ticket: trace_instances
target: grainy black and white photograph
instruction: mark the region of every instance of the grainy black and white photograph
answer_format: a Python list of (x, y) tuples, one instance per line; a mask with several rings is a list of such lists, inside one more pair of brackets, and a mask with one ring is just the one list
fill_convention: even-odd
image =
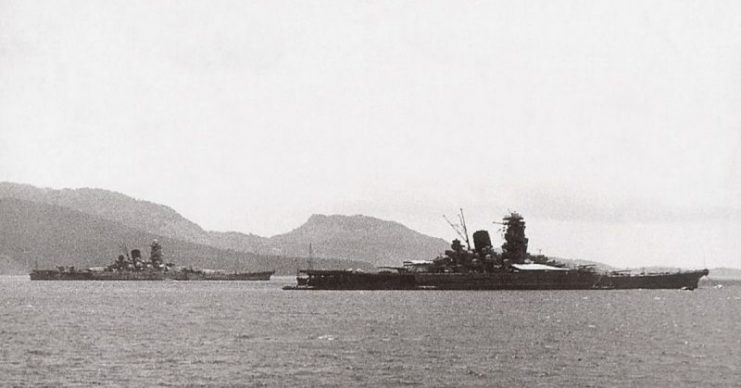
[(338, 1), (0, 0), (0, 387), (729, 387), (741, 384), (741, 2), (730, 0)]

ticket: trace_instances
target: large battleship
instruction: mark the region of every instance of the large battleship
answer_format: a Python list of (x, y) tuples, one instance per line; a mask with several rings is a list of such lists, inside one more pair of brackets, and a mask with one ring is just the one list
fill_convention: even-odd
[(459, 225), (450, 224), (466, 244), (465, 248), (459, 238), (452, 241), (451, 249), (433, 260), (415, 261), (405, 261), (402, 267), (383, 268), (377, 273), (348, 271), (304, 270), (297, 277), (297, 284), (284, 289), (329, 290), (370, 290), (393, 289), (438, 290), (553, 290), (588, 289), (696, 289), (700, 278), (708, 274), (708, 269), (667, 273), (634, 273), (615, 271), (599, 271), (592, 266), (578, 266), (569, 268), (543, 255), (532, 255), (527, 252), (528, 239), (525, 235), (525, 222), (521, 215), (513, 212), (502, 219), (504, 241), (500, 252), (494, 249), (488, 231), (480, 230), (473, 233), (473, 248), (470, 243), (462, 212)]
[(61, 266), (54, 269), (34, 269), (30, 274), (30, 280), (104, 280), (127, 281), (155, 281), (168, 280), (191, 281), (208, 281), (223, 280), (227, 281), (262, 280), (269, 280), (275, 271), (251, 272), (229, 272), (216, 270), (196, 269), (189, 267), (178, 267), (171, 263), (164, 263), (162, 253), (162, 248), (158, 241), (154, 240), (150, 246), (150, 256), (148, 260), (143, 258), (139, 249), (134, 249), (129, 252), (126, 246), (122, 247), (123, 252), (111, 265), (104, 267), (97, 267), (82, 269)]

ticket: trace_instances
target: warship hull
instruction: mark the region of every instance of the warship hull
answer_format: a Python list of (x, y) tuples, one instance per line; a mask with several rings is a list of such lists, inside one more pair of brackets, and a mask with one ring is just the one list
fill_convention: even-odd
[(162, 281), (167, 280), (190, 281), (250, 281), (269, 280), (275, 271), (259, 272), (235, 273), (207, 273), (195, 271), (90, 271), (33, 270), (30, 274), (30, 280), (77, 281)]
[(559, 271), (545, 272), (540, 273), (526, 272), (500, 273), (469, 273), (465, 274), (447, 273), (422, 273), (414, 274), (415, 280), (418, 286), (428, 289), (449, 290), (547, 290), (570, 289), (590, 289), (595, 288), (596, 279), (593, 273), (578, 271)]
[(616, 275), (577, 270), (566, 271), (540, 271), (489, 273), (361, 273), (346, 271), (302, 271), (303, 277), (299, 277), (297, 286), (284, 287), (291, 290), (598, 290), (621, 289), (696, 289), (701, 277), (709, 274), (706, 270), (659, 274), (633, 275)]
[(274, 273), (274, 271), (254, 272), (236, 272), (232, 273), (216, 272), (188, 271), (183, 271), (176, 274), (175, 280), (188, 281), (268, 281)]
[(180, 267), (163, 261), (162, 248), (156, 238), (152, 242), (149, 260), (143, 260), (140, 249), (134, 249), (129, 252), (125, 245), (122, 246), (123, 253), (110, 265), (106, 267), (95, 267), (82, 270), (72, 266), (59, 266), (55, 269), (35, 269), (29, 274), (31, 280), (62, 280), (85, 281), (161, 281), (165, 280), (194, 281), (238, 281), (269, 280), (275, 271), (253, 272), (229, 272), (188, 267)]
[(168, 272), (156, 271), (139, 271), (105, 272), (83, 271), (69, 271), (47, 270), (33, 270), (30, 274), (30, 280), (56, 280), (89, 281), (160, 281), (174, 278), (173, 274)]
[(294, 287), (293, 286), (283, 287), (288, 290), (316, 289), (317, 290), (409, 290), (418, 288), (414, 276), (410, 274), (384, 272), (380, 273), (368, 273), (337, 270), (310, 270), (300, 272), (307, 276), (297, 278), (298, 285)]
[(597, 285), (607, 288), (616, 289), (696, 289), (700, 279), (705, 276), (710, 272), (706, 269), (704, 270), (670, 273), (630, 275), (612, 275), (601, 278)]
[(708, 270), (669, 273), (631, 274), (620, 272), (598, 272), (591, 266), (580, 266), (576, 268), (569, 268), (543, 255), (531, 255), (527, 253), (528, 239), (525, 235), (525, 221), (519, 213), (512, 212), (499, 223), (504, 226), (504, 241), (499, 252), (494, 249), (488, 231), (480, 230), (473, 233), (473, 246), (471, 246), (463, 214), (461, 209), (460, 226), (447, 221), (465, 242), (466, 246), (458, 239), (453, 240), (449, 250), (432, 260), (405, 260), (402, 267), (383, 267), (397, 272), (385, 271), (377, 273), (367, 273), (356, 271), (333, 271), (311, 270), (300, 271), (296, 286), (288, 289), (345, 290), (386, 290), (407, 289), (430, 290), (583, 290), (608, 289), (696, 289), (700, 278), (708, 274)]

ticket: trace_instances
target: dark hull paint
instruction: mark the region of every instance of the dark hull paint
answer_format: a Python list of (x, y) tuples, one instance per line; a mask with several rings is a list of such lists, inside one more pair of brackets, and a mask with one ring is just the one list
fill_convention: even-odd
[(630, 276), (624, 275), (614, 275), (601, 279), (599, 284), (607, 288), (620, 289), (679, 289), (684, 288), (693, 289), (697, 287), (700, 278), (709, 274), (708, 270), (683, 272), (661, 274), (654, 274), (634, 275)]
[[(409, 274), (387, 273), (357, 273), (342, 271), (334, 271), (334, 273), (324, 276), (317, 277), (309, 281), (307, 289), (342, 290), (397, 290), (416, 289), (416, 284), (414, 276)], [(300, 285), (297, 289), (301, 289)]]
[(275, 271), (240, 273), (207, 273), (191, 271), (126, 271), (114, 272), (104, 271), (100, 272), (86, 271), (33, 270), (30, 274), (30, 280), (64, 280), (87, 281), (160, 281), (167, 280), (190, 281), (246, 281), (269, 280)]
[(177, 273), (175, 280), (192, 281), (268, 281), (274, 273), (274, 271), (240, 273), (214, 273), (194, 272), (185, 271)]
[(294, 290), (403, 290), (413, 289), (422, 290), (573, 290), (616, 289), (695, 289), (701, 277), (708, 274), (707, 270), (660, 274), (636, 275), (609, 275), (586, 271), (572, 270), (574, 271), (542, 271), (485, 273), (361, 273), (337, 271), (305, 271), (309, 279), (301, 279), (298, 286), (284, 288)]
[(595, 278), (593, 273), (581, 271), (545, 271), (543, 272), (523, 272), (483, 274), (479, 273), (461, 274), (453, 274), (419, 273), (414, 275), (418, 286), (431, 289), (448, 290), (547, 290), (570, 289), (594, 289)]
[(30, 280), (62, 280), (115, 281), (159, 281), (173, 278), (171, 273), (157, 271), (119, 272), (106, 272), (76, 271), (72, 272), (68, 271), (63, 272), (55, 270), (34, 270), (30, 275)]

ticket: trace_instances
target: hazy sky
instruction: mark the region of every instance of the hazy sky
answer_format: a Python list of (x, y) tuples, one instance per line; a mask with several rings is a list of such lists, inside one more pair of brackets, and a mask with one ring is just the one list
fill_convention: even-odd
[(694, 267), (721, 265), (741, 266), (741, 1), (448, 1), (295, 1), (0, 1), (0, 179), (48, 187), (99, 187), (168, 205), (205, 228), (271, 235), (297, 227), (312, 213), (362, 214), (395, 220), (422, 232), (446, 238), (455, 237), (440, 215), (466, 211), (470, 229), (488, 228), (510, 208), (526, 216), (532, 247), (549, 254), (598, 260), (617, 265), (673, 264)]

